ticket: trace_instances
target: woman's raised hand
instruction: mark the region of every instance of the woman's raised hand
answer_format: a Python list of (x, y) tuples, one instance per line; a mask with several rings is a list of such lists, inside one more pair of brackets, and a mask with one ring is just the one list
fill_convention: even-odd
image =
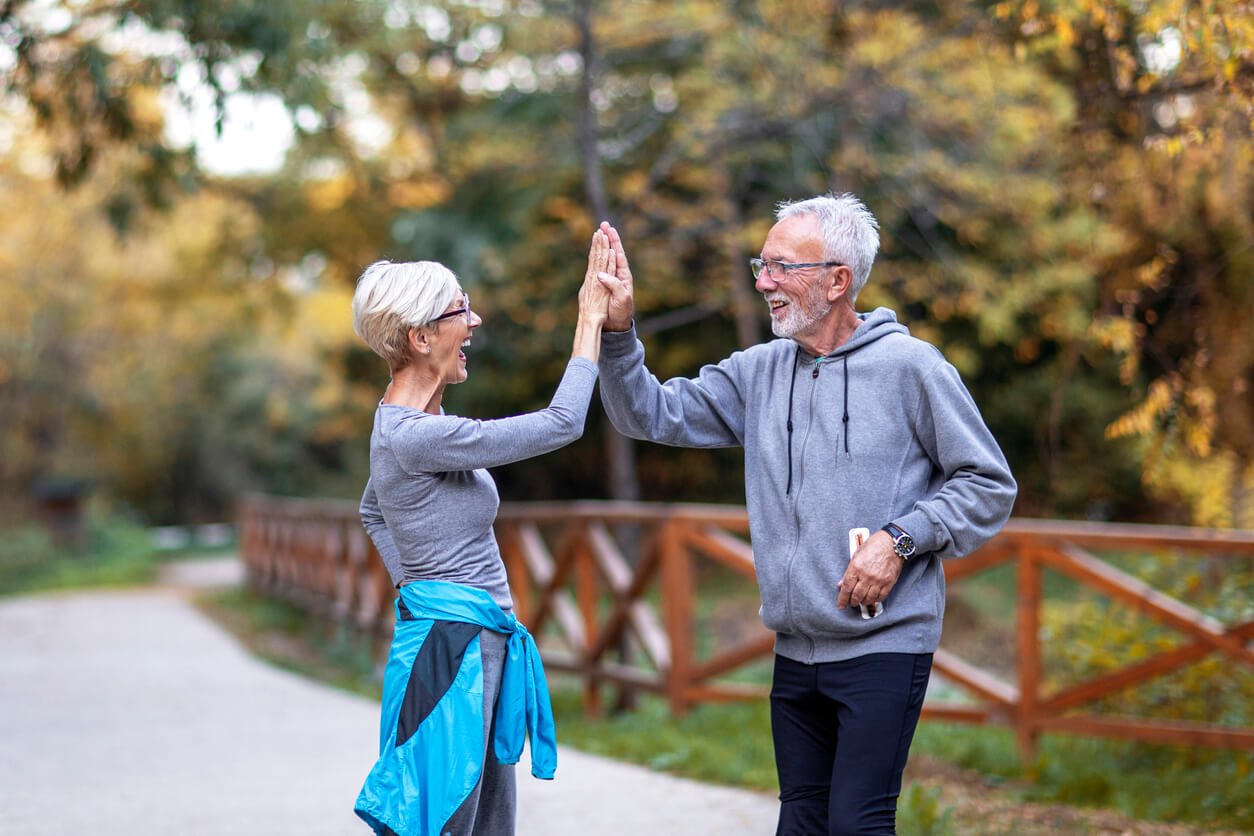
[(609, 237), (602, 229), (597, 229), (592, 237), (586, 274), (578, 294), (580, 319), (595, 326), (599, 329), (606, 319), (610, 295), (609, 291), (598, 277), (599, 273), (614, 273), (615, 256)]

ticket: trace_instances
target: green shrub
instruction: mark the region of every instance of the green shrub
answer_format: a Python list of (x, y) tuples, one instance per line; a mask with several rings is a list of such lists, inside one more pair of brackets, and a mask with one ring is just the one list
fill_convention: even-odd
[(0, 532), (0, 596), (46, 589), (126, 585), (150, 581), (154, 575), (158, 559), (149, 542), (146, 529), (121, 516), (92, 513), (88, 518), (84, 548), (78, 551), (56, 546), (42, 528), (32, 524), (16, 526)]
[[(1184, 644), (1191, 639), (1120, 602), (1089, 592), (1071, 601), (1050, 600), (1042, 613), (1042, 648), (1045, 656), (1046, 690), (1051, 691), (1112, 672)], [(1254, 726), (1254, 670), (1214, 651), (1198, 661), (1114, 693), (1085, 707), (1085, 711), (1169, 720), (1214, 723), (1236, 727)], [(1123, 556), (1112, 561), (1165, 593), (1222, 622), (1243, 621), (1254, 616), (1254, 567), (1251, 562), (1209, 558)]]
[(954, 832), (952, 821), (955, 809), (951, 806), (942, 806), (940, 790), (915, 783), (904, 788), (899, 798), (897, 817), (898, 832), (904, 836), (945, 836)]

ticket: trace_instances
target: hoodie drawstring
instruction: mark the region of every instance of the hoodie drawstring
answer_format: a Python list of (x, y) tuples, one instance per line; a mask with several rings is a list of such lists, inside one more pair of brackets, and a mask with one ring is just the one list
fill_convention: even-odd
[[(788, 473), (786, 491), (786, 495), (790, 495), (793, 475), (792, 442), (793, 430), (793, 402), (796, 378), (796, 370), (801, 351), (799, 347), (794, 357), (794, 362), (790, 382), (786, 428), (788, 439)], [(848, 365), (848, 353), (842, 355), (843, 377), (843, 400), (842, 431), (844, 450), (847, 455), (850, 451), (849, 442), (849, 422), (848, 399), (849, 382)], [(830, 359), (832, 355), (816, 358), (812, 376), (817, 379), (822, 360)]]
[(849, 454), (850, 450), (849, 445), (849, 423), (848, 400), (849, 377), (848, 372), (848, 353), (843, 355), (843, 373), (844, 379), (843, 410), (842, 421), (843, 427), (842, 432), (844, 439), (844, 445), (845, 453)]
[(788, 413), (786, 425), (788, 439), (788, 474), (786, 490), (786, 496), (791, 494), (793, 468), (792, 459), (792, 445), (793, 425), (792, 421), (793, 407), (793, 395), (795, 387), (797, 366), (801, 351), (799, 346), (794, 356), (794, 361), (791, 373), (790, 386), (788, 402)]

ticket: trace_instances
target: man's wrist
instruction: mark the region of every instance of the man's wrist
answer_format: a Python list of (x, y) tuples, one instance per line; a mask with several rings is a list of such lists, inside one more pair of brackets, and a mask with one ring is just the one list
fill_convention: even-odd
[(916, 544), (912, 536), (894, 523), (890, 522), (883, 526), (881, 530), (888, 534), (893, 542), (893, 552), (906, 563), (913, 558), (917, 552)]

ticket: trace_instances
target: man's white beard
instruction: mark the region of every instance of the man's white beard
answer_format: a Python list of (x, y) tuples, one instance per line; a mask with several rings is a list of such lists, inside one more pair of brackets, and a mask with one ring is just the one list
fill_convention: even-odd
[(800, 301), (789, 300), (784, 319), (771, 318), (772, 333), (778, 337), (791, 338), (811, 327), (827, 316), (832, 308), (832, 303), (828, 302), (817, 284), (812, 286), (805, 302), (808, 308), (804, 311), (800, 306)]

